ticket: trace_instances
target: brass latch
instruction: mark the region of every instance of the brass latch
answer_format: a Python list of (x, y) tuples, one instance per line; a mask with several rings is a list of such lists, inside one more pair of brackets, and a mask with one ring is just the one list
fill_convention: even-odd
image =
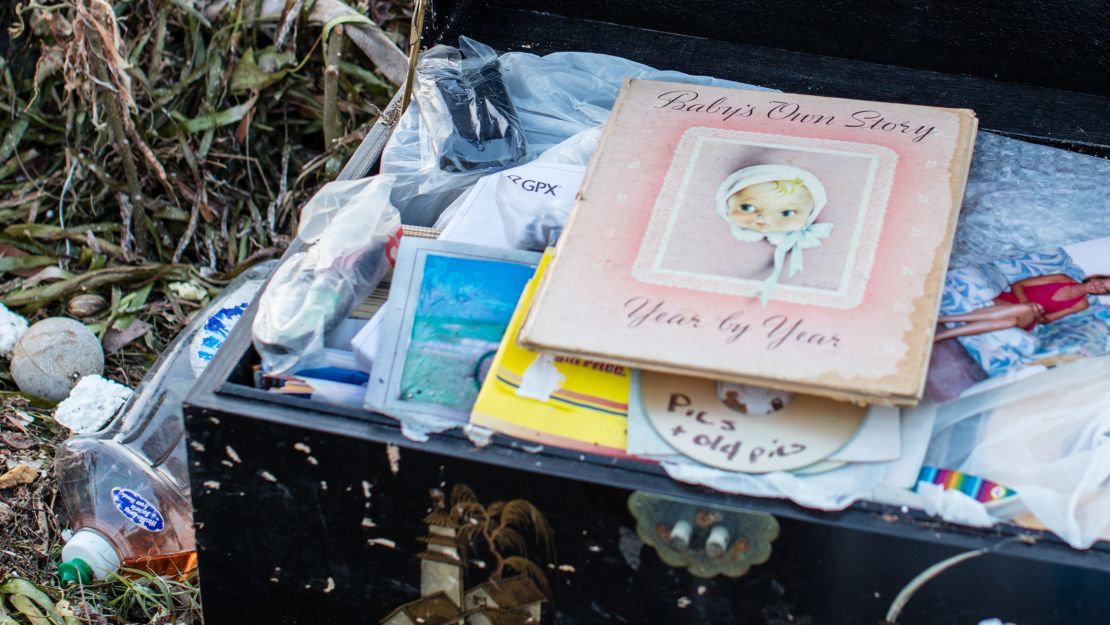
[(630, 495), (627, 506), (637, 522), (636, 532), (641, 540), (655, 548), (660, 558), (670, 566), (687, 568), (696, 577), (711, 577), (721, 574), (732, 577), (742, 576), (754, 565), (765, 563), (771, 555), (771, 543), (779, 534), (778, 522), (771, 514), (708, 505), (637, 491)]

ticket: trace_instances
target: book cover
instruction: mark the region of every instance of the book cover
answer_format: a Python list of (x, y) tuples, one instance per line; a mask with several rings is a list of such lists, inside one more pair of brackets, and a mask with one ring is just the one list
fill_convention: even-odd
[(911, 405), (921, 397), (941, 290), (977, 126), (973, 111), (648, 81), (629, 80), (617, 101), (551, 265), (522, 328), (520, 342), (531, 349), (661, 371), (715, 378), (846, 399)]
[(473, 407), (470, 422), (522, 439), (587, 452), (620, 456), (625, 456), (630, 370), (623, 366), (536, 353), (520, 347), (516, 341), (525, 314), (551, 258), (549, 253), (540, 262), (534, 278), (525, 288)]

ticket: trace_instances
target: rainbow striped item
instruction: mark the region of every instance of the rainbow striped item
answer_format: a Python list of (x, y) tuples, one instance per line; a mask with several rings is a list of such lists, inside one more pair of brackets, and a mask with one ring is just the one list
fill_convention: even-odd
[(918, 483), (927, 482), (941, 486), (946, 490), (958, 490), (984, 504), (1000, 500), (1015, 495), (1016, 491), (1002, 485), (975, 476), (952, 470), (927, 466), (923, 466), (919, 474)]

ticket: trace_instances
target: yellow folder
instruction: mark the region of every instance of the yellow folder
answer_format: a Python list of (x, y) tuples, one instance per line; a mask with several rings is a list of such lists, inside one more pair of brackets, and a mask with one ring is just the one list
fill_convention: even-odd
[(538, 284), (551, 259), (550, 249), (539, 264), (535, 275), (525, 288), (473, 407), (470, 422), (520, 439), (593, 453), (624, 456), (626, 451), (627, 414), (631, 371), (623, 366), (533, 352), (519, 346), (517, 340), (521, 325), (532, 301)]

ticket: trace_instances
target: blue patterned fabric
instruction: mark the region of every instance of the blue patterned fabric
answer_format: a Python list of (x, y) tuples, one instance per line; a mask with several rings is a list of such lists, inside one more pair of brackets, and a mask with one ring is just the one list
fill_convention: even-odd
[[(1029, 363), (1055, 357), (1096, 355), (1110, 351), (1110, 309), (1092, 298), (1090, 308), (1052, 323), (1036, 326), (1031, 333), (1017, 328), (957, 339), (988, 375), (995, 376)], [(1017, 280), (1060, 272), (1081, 281), (1085, 274), (1061, 247), (1051, 251), (1031, 253), (990, 263), (952, 270), (947, 275), (940, 311), (942, 315), (957, 314), (992, 305), (995, 298)]]

